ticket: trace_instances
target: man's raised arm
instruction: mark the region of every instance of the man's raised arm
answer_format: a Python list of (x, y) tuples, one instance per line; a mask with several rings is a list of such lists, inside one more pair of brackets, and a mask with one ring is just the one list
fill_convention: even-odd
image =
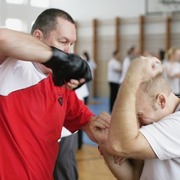
[(149, 58), (141, 57), (132, 61), (126, 76), (120, 88), (112, 113), (112, 117), (110, 125), (108, 140), (108, 149), (111, 153), (122, 157), (139, 159), (154, 158), (155, 156), (154, 152), (145, 138), (139, 131), (139, 123), (137, 118), (136, 107), (136, 98), (138, 90), (141, 84), (142, 83), (147, 81), (154, 77), (162, 71), (162, 66), (160, 65), (160, 61), (156, 58)]
[(29, 34), (8, 29), (4, 28), (0, 28), (0, 55), (1, 59), (8, 57), (12, 57), (16, 59), (28, 60), (35, 61), (42, 63), (48, 61), (46, 60), (50, 59), (53, 53), (50, 47), (45, 44), (38, 39)]

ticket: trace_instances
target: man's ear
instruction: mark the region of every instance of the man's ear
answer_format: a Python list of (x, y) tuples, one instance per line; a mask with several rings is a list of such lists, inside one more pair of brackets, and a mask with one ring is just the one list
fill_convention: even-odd
[(164, 109), (166, 105), (166, 99), (164, 95), (162, 94), (158, 94), (156, 97), (158, 105), (160, 105), (161, 108)]
[(32, 35), (35, 37), (36, 37), (40, 40), (44, 39), (43, 38), (43, 34), (41, 30), (38, 29), (34, 31)]

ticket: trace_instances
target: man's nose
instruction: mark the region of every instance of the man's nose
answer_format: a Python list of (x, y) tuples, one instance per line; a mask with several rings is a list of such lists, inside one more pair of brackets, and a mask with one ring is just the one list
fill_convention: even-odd
[(69, 53), (71, 52), (71, 46), (70, 45), (66, 45), (64, 49), (64, 52)]

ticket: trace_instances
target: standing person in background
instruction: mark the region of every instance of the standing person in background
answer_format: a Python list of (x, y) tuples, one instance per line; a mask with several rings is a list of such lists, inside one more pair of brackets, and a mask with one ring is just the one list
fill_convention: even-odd
[(83, 54), (83, 59), (85, 59), (88, 63), (91, 69), (93, 79), (92, 77), (92, 80), (86, 83), (88, 88), (89, 94), (89, 98), (88, 96), (87, 101), (85, 98), (85, 104), (88, 104), (88, 99), (91, 98), (92, 98), (93, 94), (93, 84), (94, 76), (94, 72), (97, 67), (97, 66), (94, 60), (90, 58), (89, 53), (86, 51), (84, 51)]
[(130, 65), (132, 60), (138, 56), (140, 55), (139, 50), (134, 46), (133, 46), (129, 48), (127, 52), (127, 54), (124, 60), (123, 59), (122, 72), (120, 82), (121, 85), (122, 83), (122, 82), (124, 79), (128, 69)]
[(160, 49), (158, 53), (158, 59), (162, 60), (160, 61), (163, 62), (165, 58), (165, 51), (162, 49)]
[(178, 48), (173, 47), (171, 48), (166, 52), (165, 56), (165, 60), (163, 62), (165, 66), (165, 72), (169, 83), (172, 90), (175, 94), (175, 95), (180, 96), (180, 61), (179, 63), (180, 59), (180, 49)]
[[(78, 98), (83, 101), (86, 106), (88, 104), (87, 100), (88, 102), (89, 93), (87, 85), (87, 83), (86, 83), (84, 84), (80, 87), (81, 88), (76, 89), (76, 93)], [(78, 140), (73, 142), (76, 143), (76, 141), (78, 145), (78, 149), (81, 149), (83, 144), (83, 132), (80, 128), (80, 131), (79, 129), (77, 134), (79, 134), (74, 136), (78, 136)]]
[[(92, 96), (92, 91), (93, 85), (92, 87), (93, 83), (92, 85), (93, 81), (92, 83), (94, 76), (94, 69), (96, 69), (96, 62), (95, 64), (94, 60), (90, 59), (89, 55), (87, 51), (84, 51), (82, 57), (84, 59), (85, 59), (90, 67), (92, 74), (92, 80), (84, 84), (79, 88), (76, 91), (77, 96), (82, 100), (84, 101), (85, 105), (88, 105), (89, 101), (89, 98), (93, 97)], [(78, 149), (81, 149), (83, 144), (83, 132), (84, 131), (80, 130), (78, 132)]]
[(59, 142), (59, 149), (60, 147), (58, 154), (56, 161), (56, 162), (53, 175), (54, 176), (54, 180), (70, 180), (70, 179), (74, 180), (78, 180), (79, 175), (78, 172), (77, 161), (76, 156), (76, 152), (78, 148), (78, 135), (77, 130), (75, 133), (71, 133), (69, 130), (64, 127), (63, 127), (61, 135), (61, 139), (57, 142)]
[(120, 78), (122, 69), (121, 60), (121, 55), (119, 50), (115, 50), (113, 53), (113, 57), (109, 60), (108, 64), (107, 73), (107, 79), (109, 84), (110, 92), (110, 96), (109, 94), (110, 99), (109, 104), (109, 110), (111, 114), (111, 112), (113, 107), (117, 94), (119, 87)]

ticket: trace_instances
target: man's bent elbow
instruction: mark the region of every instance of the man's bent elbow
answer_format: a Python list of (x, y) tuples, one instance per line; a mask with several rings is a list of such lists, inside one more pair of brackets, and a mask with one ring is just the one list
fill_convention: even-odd
[(107, 146), (107, 151), (111, 154), (119, 156), (125, 158), (131, 158), (133, 156), (134, 152), (134, 151), (133, 147), (126, 144), (123, 144), (118, 141), (114, 141), (110, 140), (112, 141), (108, 141)]

